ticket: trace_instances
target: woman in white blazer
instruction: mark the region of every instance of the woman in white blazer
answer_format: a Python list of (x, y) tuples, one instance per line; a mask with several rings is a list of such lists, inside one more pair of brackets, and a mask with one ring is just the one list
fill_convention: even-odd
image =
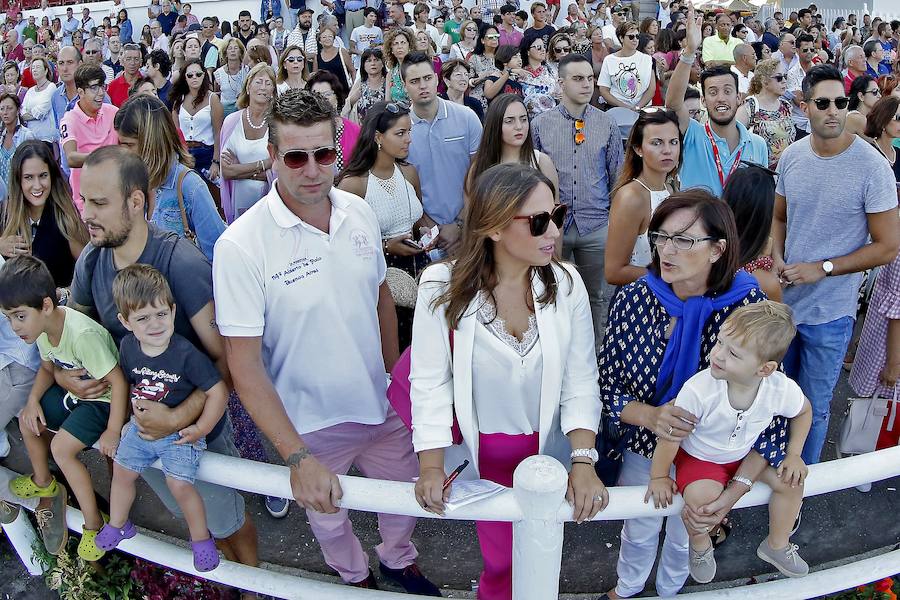
[[(428, 511), (442, 513), (451, 489), (443, 490), (445, 448), (452, 445), (451, 426), (456, 416), (475, 475), (510, 487), (515, 466), (532, 454), (551, 454), (572, 465), (567, 496), (578, 522), (591, 518), (608, 502), (607, 492), (593, 470), (594, 442), (601, 411), (591, 315), (586, 289), (575, 268), (554, 259), (554, 248), (565, 218), (566, 206), (554, 204), (554, 187), (538, 170), (519, 164), (500, 164), (479, 175), (466, 206), (461, 250), (452, 262), (433, 265), (422, 274), (414, 319), (410, 379), (414, 446), (420, 457), (420, 476), (415, 486), (417, 500)], [(484, 563), (478, 590), (479, 600), (511, 599), (511, 523), (479, 522), (477, 527)]]

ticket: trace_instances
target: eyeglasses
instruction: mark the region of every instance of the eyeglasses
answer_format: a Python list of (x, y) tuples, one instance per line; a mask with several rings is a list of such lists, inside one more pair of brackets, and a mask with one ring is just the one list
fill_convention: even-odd
[(776, 74), (769, 77), (779, 83), (783, 82), (786, 78), (787, 77), (783, 74)]
[(185, 76), (188, 79), (194, 79), (203, 77), (203, 72), (193, 72), (191, 73), (186, 73)]
[(533, 215), (525, 216), (516, 216), (512, 218), (515, 220), (529, 220), (530, 233), (534, 238), (545, 234), (551, 221), (555, 224), (557, 228), (561, 229), (563, 225), (567, 211), (567, 205), (561, 204), (556, 204), (551, 212), (544, 211)]
[(300, 56), (290, 56), (286, 58), (285, 57), (285, 62), (290, 63), (298, 63), (303, 62), (304, 59)]
[(497, 40), (501, 37), (500, 36), (499, 34), (488, 34), (484, 36), (485, 39), (490, 40)]
[(291, 169), (300, 169), (304, 167), (312, 157), (316, 164), (320, 166), (331, 166), (337, 159), (337, 152), (335, 146), (326, 146), (311, 151), (299, 150), (291, 150), (283, 153), (279, 152), (277, 153), (287, 167)]
[(710, 236), (695, 238), (681, 234), (669, 235), (656, 231), (648, 232), (648, 238), (651, 243), (660, 249), (664, 248), (667, 242), (671, 241), (674, 247), (678, 250), (686, 251), (692, 249), (696, 243), (704, 241), (710, 241), (717, 238)]
[(893, 118), (893, 121), (898, 122), (900, 122), (900, 114), (895, 114)]
[(639, 38), (639, 34), (626, 34), (625, 37), (630, 40), (636, 40)]
[(585, 125), (584, 120), (580, 119), (576, 119), (574, 123), (575, 128), (574, 141), (577, 147), (585, 142), (585, 138), (584, 129)]
[(838, 110), (842, 110), (846, 109), (849, 103), (849, 98), (845, 97), (839, 97), (834, 99), (824, 98), (817, 98), (812, 101), (818, 110), (824, 111), (828, 109), (833, 102), (835, 106)]
[(865, 94), (870, 94), (874, 96), (875, 97), (880, 97), (882, 94), (880, 90), (879, 89), (876, 89), (872, 90), (868, 90), (862, 93)]
[(98, 54), (99, 52), (99, 50), (89, 50), (85, 49), (83, 52), (83, 54), (89, 55)]
[(568, 46), (563, 46), (559, 47), (554, 47), (554, 51), (556, 54), (569, 53), (570, 53), (570, 47)]
[(799, 51), (802, 53), (814, 53), (816, 52), (815, 48), (806, 48)]
[(547, 49), (542, 45), (534, 45), (530, 47), (529, 50), (541, 51), (545, 51)]

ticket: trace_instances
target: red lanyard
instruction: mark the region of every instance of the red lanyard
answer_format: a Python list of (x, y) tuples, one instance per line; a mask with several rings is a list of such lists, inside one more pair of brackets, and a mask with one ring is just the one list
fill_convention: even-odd
[(705, 130), (712, 147), (713, 156), (719, 179), (722, 186), (724, 188), (726, 181), (732, 175), (739, 165), (743, 147), (739, 149), (727, 177), (725, 176), (721, 162), (718, 147), (713, 135), (708, 121), (705, 125)]

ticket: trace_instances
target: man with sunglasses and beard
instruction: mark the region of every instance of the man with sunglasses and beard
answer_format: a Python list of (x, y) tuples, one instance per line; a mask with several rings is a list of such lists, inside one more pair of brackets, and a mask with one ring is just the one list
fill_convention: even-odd
[(818, 463), (825, 443), (833, 391), (840, 373), (843, 357), (852, 334), (857, 308), (857, 295), (864, 270), (891, 262), (900, 247), (896, 184), (890, 164), (868, 143), (845, 130), (848, 102), (840, 72), (829, 64), (812, 67), (802, 82), (802, 108), (809, 118), (811, 134), (787, 147), (779, 160), (774, 219), (772, 228), (774, 268), (784, 288), (784, 302), (792, 307), (798, 332), (783, 361), (786, 374), (798, 383), (813, 407), (813, 422), (801, 456), (806, 465)]
[(604, 267), (611, 191), (625, 158), (619, 128), (604, 112), (590, 105), (594, 87), (593, 67), (584, 55), (572, 54), (561, 59), (559, 65), (559, 79), (562, 95), (558, 107), (535, 116), (531, 126), (535, 149), (547, 154), (558, 167), (560, 187), (558, 199), (569, 207), (563, 230), (563, 258), (574, 261), (587, 289), (594, 329), (595, 345), (598, 351), (602, 342), (606, 320), (604, 295), (605, 288)]
[(708, 112), (708, 122), (704, 125), (692, 120), (684, 100), (693, 64), (697, 60), (696, 52), (701, 42), (701, 29), (696, 19), (693, 7), (689, 6), (688, 12), (686, 45), (670, 80), (666, 98), (666, 106), (678, 113), (681, 131), (684, 135), (682, 154), (684, 158), (680, 174), (682, 190), (692, 187), (704, 187), (717, 196), (721, 196), (726, 181), (743, 160), (764, 166), (768, 166), (768, 148), (763, 138), (751, 132), (735, 118), (740, 100), (737, 75), (724, 65), (703, 71), (700, 76), (703, 103)]
[[(213, 269), (219, 329), (225, 337), (226, 358), (245, 408), (288, 465), (293, 498), (303, 506), (327, 562), (349, 586), (378, 589), (367, 556), (353, 532), (346, 509), (338, 509), (342, 493), (337, 475), (344, 475), (354, 463), (364, 474), (375, 478), (408, 482), (419, 473), (409, 430), (387, 404), (385, 370), (391, 370), (398, 357), (396, 310), (385, 280), (386, 266), (381, 244), (381, 231), (376, 215), (363, 199), (333, 187), (336, 152), (333, 107), (321, 95), (305, 90), (290, 90), (277, 97), (270, 112), (268, 149), (277, 178), (270, 192), (233, 223), (217, 241)], [(440, 591), (422, 575), (415, 563), (417, 551), (410, 539), (417, 520), (407, 516), (379, 514), (379, 528), (383, 543), (377, 547), (381, 573), (413, 593), (440, 597)]]

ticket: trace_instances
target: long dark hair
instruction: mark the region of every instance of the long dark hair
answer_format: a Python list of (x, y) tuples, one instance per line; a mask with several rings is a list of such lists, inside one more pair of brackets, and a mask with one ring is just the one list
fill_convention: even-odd
[[(478, 150), (475, 154), (467, 174), (464, 186), (467, 194), (471, 193), (474, 183), (479, 176), (493, 166), (499, 164), (501, 160), (503, 143), (502, 138), (503, 122), (507, 109), (515, 103), (524, 104), (522, 97), (516, 94), (505, 93), (498, 96), (490, 103), (485, 118), (483, 131)], [(537, 168), (530, 120), (528, 132), (519, 153), (519, 163)]]
[[(658, 231), (667, 218), (677, 211), (684, 209), (694, 212), (696, 218), (703, 226), (707, 235), (714, 238), (713, 243), (717, 240), (725, 240), (725, 247), (721, 256), (711, 267), (707, 282), (707, 293), (712, 294), (724, 292), (731, 287), (736, 272), (740, 266), (739, 259), (739, 239), (733, 213), (728, 205), (702, 188), (692, 188), (672, 195), (665, 199), (657, 208), (650, 220), (648, 231)], [(649, 270), (655, 275), (660, 276), (660, 265), (659, 252), (654, 250)]]
[[(498, 164), (483, 172), (475, 182), (470, 199), (463, 208), (463, 221), (462, 242), (455, 256), (450, 279), (444, 291), (436, 297), (430, 309), (435, 310), (444, 304), (449, 329), (456, 329), (470, 304), (480, 293), (484, 293), (495, 306), (496, 303), (493, 292), (498, 283), (493, 242), (489, 235), (509, 225), (537, 186), (544, 184), (555, 194), (555, 187), (540, 171), (521, 164)], [(545, 306), (555, 304), (559, 285), (552, 267), (559, 262), (554, 257), (548, 265), (530, 267), (528, 281), (539, 279), (545, 288), (543, 292), (535, 302)], [(570, 291), (572, 278), (566, 272)]]
[(32, 240), (30, 223), (27, 211), (27, 203), (21, 183), (22, 171), (26, 160), (34, 158), (44, 163), (50, 176), (50, 195), (46, 202), (43, 214), (49, 214), (47, 210), (53, 209), (57, 226), (68, 242), (75, 242), (83, 246), (88, 242), (88, 233), (72, 201), (72, 193), (68, 179), (62, 173), (58, 162), (47, 145), (37, 140), (28, 140), (19, 145), (11, 159), (8, 186), (9, 192), (0, 212), (0, 224), (2, 224), (2, 236), (22, 235), (29, 244)]
[[(638, 117), (631, 130), (626, 146), (624, 161), (618, 178), (611, 192), (611, 196), (615, 196), (618, 190), (640, 176), (643, 170), (643, 159), (636, 151), (642, 147), (644, 139), (644, 131), (647, 125), (673, 123), (678, 131), (679, 139), (683, 145), (683, 134), (681, 133), (677, 114), (669, 109), (654, 107), (638, 111)], [(668, 176), (673, 186), (677, 184), (675, 180), (682, 164), (683, 158), (683, 148), (680, 148), (678, 162)]]
[(194, 108), (204, 102), (210, 90), (210, 85), (209, 76), (202, 63), (199, 59), (192, 59), (187, 61), (181, 69), (178, 78), (172, 87), (170, 95), (173, 111), (177, 112), (180, 108), (189, 91), (186, 74), (187, 69), (193, 65), (199, 66), (201, 70), (202, 80), (201, 86), (193, 102)]
[(859, 105), (863, 102), (862, 96), (867, 90), (870, 83), (877, 83), (875, 79), (868, 75), (860, 75), (854, 79), (849, 89), (849, 104), (848, 106), (849, 110), (858, 110)]
[(490, 30), (494, 30), (494, 32), (499, 34), (499, 29), (494, 24), (486, 24), (481, 26), (480, 30), (477, 37), (473, 54), (477, 56), (483, 56), (485, 48), (483, 40)]
[(770, 170), (754, 164), (747, 164), (733, 173), (723, 189), (722, 200), (732, 208), (740, 241), (739, 254), (739, 265), (745, 265), (761, 256), (767, 244), (773, 219), (775, 198), (775, 178)]
[[(376, 133), (384, 134), (402, 117), (409, 114), (409, 109), (403, 104), (396, 103), (378, 102), (368, 109), (362, 124), (359, 138), (350, 161), (338, 175), (335, 181), (336, 186), (346, 177), (367, 175), (376, 161), (379, 150), (375, 137)], [(397, 159), (397, 164), (406, 165), (406, 161)], [(390, 104), (392, 110), (387, 109)]]
[(362, 81), (368, 81), (369, 74), (365, 69), (365, 65), (369, 58), (373, 57), (373, 56), (382, 62), (382, 76), (386, 78), (387, 70), (385, 65), (385, 61), (382, 49), (379, 47), (370, 47), (363, 51), (360, 60), (360, 66), (359, 73)]

